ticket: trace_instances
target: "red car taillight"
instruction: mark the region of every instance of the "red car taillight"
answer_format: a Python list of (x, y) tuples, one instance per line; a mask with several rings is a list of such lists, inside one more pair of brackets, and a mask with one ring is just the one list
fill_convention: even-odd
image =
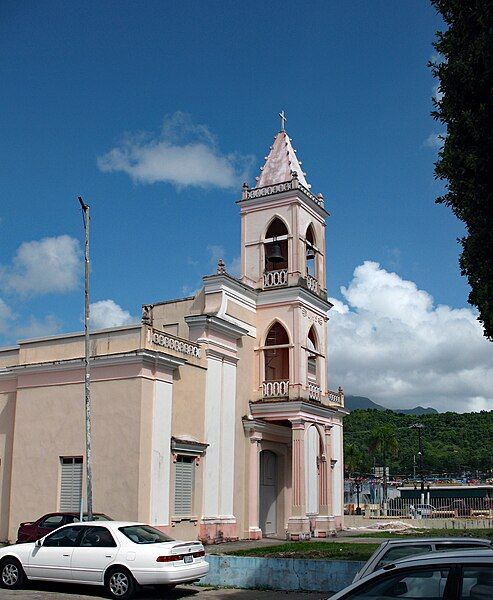
[[(181, 555), (176, 555), (158, 556), (156, 560), (156, 562), (170, 562), (179, 561), (183, 560), (186, 555), (180, 554)], [(194, 558), (205, 556), (205, 551), (198, 551), (191, 554)]]
[(158, 556), (156, 560), (156, 562), (170, 562), (182, 560), (184, 555), (169, 555), (167, 556)]

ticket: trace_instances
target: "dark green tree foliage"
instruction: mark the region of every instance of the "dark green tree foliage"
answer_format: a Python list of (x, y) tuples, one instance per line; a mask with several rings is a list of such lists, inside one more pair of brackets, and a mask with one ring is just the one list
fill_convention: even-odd
[(434, 100), (435, 109), (432, 115), (444, 124), (447, 130), (435, 169), (436, 177), (447, 182), (447, 192), (436, 201), (450, 207), (456, 216), (465, 223), (467, 234), (460, 240), (462, 251), (459, 261), (462, 275), (466, 275), (470, 286), (469, 302), (480, 310), (479, 320), (483, 323), (485, 336), (493, 341), (493, 115), (493, 0), (430, 0), (449, 27), (445, 32), (437, 32), (437, 38), (433, 45), (443, 58), (443, 62), (430, 62), (434, 76), (438, 78), (442, 99)]
[(490, 472), (493, 467), (493, 411), (461, 414), (451, 412), (418, 416), (398, 414), (392, 411), (366, 410), (354, 410), (344, 420), (344, 447), (351, 446), (351, 454), (362, 457), (358, 464), (360, 473), (371, 473), (375, 461), (378, 466), (382, 466), (382, 445), (375, 445), (375, 432), (385, 426), (395, 431), (397, 446), (391, 440), (386, 453), (386, 460), (392, 474), (410, 476), (413, 472), (413, 454), (418, 464), (418, 432), (408, 427), (415, 422), (423, 423), (424, 465), (426, 473), (459, 473), (465, 470), (472, 471)]

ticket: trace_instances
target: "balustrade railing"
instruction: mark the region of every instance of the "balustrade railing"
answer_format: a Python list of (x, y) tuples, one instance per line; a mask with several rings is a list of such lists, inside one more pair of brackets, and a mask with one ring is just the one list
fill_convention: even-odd
[(335, 391), (328, 390), (327, 394), (327, 398), (329, 402), (343, 406), (344, 400), (344, 394), (342, 390), (341, 389), (337, 392), (333, 392)]
[(268, 271), (264, 272), (264, 288), (276, 287), (286, 285), (288, 278), (288, 273), (287, 269), (278, 269), (280, 270)]
[(279, 381), (267, 381), (263, 382), (263, 398), (283, 397), (288, 396), (289, 392), (289, 380), (281, 380)]
[(309, 383), (308, 385), (309, 393), (309, 398), (310, 400), (321, 401), (321, 397), (322, 391), (321, 387), (313, 383)]
[(307, 288), (316, 293), (318, 293), (319, 289), (319, 285), (317, 279), (311, 275), (307, 273), (306, 280), (307, 278)]

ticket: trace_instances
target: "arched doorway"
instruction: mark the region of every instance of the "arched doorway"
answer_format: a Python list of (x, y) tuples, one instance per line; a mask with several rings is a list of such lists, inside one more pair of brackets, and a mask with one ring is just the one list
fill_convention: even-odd
[(269, 450), (263, 450), (260, 454), (259, 511), (259, 526), (264, 537), (276, 535), (277, 531), (277, 499), (278, 491), (277, 487), (278, 467), (277, 455), (273, 452)]

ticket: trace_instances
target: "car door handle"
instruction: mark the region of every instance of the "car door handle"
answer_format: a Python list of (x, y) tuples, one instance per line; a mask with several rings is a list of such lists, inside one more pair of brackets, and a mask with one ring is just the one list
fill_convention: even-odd
[(105, 555), (106, 558), (112, 558), (112, 555)]
[(61, 556), (65, 557), (69, 557), (71, 555), (69, 554), (64, 554)]

